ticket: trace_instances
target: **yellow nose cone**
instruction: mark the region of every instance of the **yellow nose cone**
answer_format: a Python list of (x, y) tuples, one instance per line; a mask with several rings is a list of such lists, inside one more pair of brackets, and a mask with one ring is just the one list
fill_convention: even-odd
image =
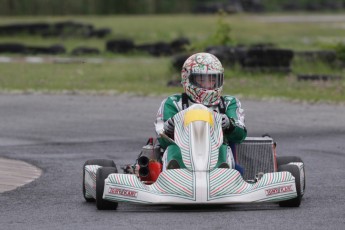
[(214, 123), (214, 122), (212, 113), (210, 111), (201, 109), (198, 109), (194, 110), (190, 110), (185, 113), (184, 124), (186, 126), (188, 126), (191, 122), (198, 121), (203, 121), (208, 122), (212, 127)]

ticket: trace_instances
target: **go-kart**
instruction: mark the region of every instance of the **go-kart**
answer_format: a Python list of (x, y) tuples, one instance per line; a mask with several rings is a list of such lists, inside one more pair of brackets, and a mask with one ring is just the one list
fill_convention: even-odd
[(221, 115), (200, 104), (195, 104), (173, 116), (175, 123), (174, 141), (162, 133), (162, 136), (180, 148), (185, 168), (169, 169), (162, 165), (162, 153), (151, 141), (144, 147), (135, 164), (123, 167), (123, 173), (119, 173), (115, 164), (112, 160), (104, 159), (87, 160), (83, 167), (83, 196), (87, 202), (96, 201), (97, 208), (101, 210), (117, 208), (119, 202), (129, 202), (145, 204), (180, 205), (206, 205), (270, 202), (278, 203), (283, 207), (299, 207), (305, 190), (305, 181), (304, 164), (301, 158), (292, 156), (276, 157), (276, 144), (271, 137), (248, 137), (240, 144), (233, 145), (232, 150), (236, 163), (242, 167), (242, 172), (234, 168), (216, 168), (219, 153), (219, 149), (223, 142), (223, 133), (221, 125)]

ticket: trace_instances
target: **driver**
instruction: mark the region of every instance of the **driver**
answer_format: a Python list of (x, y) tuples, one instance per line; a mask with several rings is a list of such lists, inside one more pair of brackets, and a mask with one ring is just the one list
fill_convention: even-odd
[(183, 65), (181, 74), (182, 78), (181, 82), (185, 93), (172, 95), (163, 100), (157, 114), (155, 125), (156, 132), (158, 136), (158, 140), (162, 148), (167, 149), (163, 157), (163, 170), (170, 169), (185, 168), (182, 158), (181, 152), (178, 146), (169, 142), (159, 135), (163, 132), (174, 140), (174, 123), (173, 116), (177, 113), (191, 105), (197, 103), (205, 105), (210, 109), (222, 114), (222, 126), (224, 137), (224, 143), (220, 148), (218, 162), (216, 167), (223, 168), (236, 168), (235, 163), (231, 149), (229, 145), (242, 142), (246, 137), (247, 133), (244, 122), (244, 113), (239, 100), (232, 96), (227, 95), (222, 97), (221, 94), (223, 86), (224, 70), (220, 61), (214, 55), (207, 53), (196, 53), (189, 57)]

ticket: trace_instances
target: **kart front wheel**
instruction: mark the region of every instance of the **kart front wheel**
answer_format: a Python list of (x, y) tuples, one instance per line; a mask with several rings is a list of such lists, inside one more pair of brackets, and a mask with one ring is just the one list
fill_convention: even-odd
[(86, 197), (85, 179), (85, 166), (90, 165), (98, 165), (104, 167), (112, 167), (116, 168), (116, 166), (113, 160), (105, 159), (91, 159), (93, 160), (88, 160), (84, 163), (83, 168), (83, 181), (82, 186), (83, 195), (84, 199), (88, 202), (93, 202), (96, 200), (93, 198), (91, 198), (87, 196)]
[(104, 191), (105, 180), (108, 176), (110, 174), (117, 173), (117, 169), (113, 167), (102, 167), (97, 170), (96, 177), (96, 203), (97, 209), (102, 210), (116, 210), (118, 205), (118, 203), (109, 201), (103, 199), (103, 195)]
[(293, 163), (302, 163), (301, 173), (303, 174), (301, 179), (301, 184), (302, 188), (301, 188), (303, 192), (301, 193), (304, 193), (306, 188), (306, 184), (305, 169), (303, 160), (298, 156), (278, 156), (277, 159), (277, 164), (278, 168), (282, 165)]
[(277, 159), (277, 163), (278, 167), (281, 165), (290, 164), (288, 163), (294, 162), (303, 163), (302, 159), (300, 157), (296, 156), (278, 156)]
[(301, 174), (300, 169), (297, 165), (291, 164), (284, 164), (286, 165), (281, 165), (278, 167), (278, 171), (281, 172), (286, 171), (291, 173), (295, 178), (295, 182), (297, 193), (297, 197), (289, 200), (284, 201), (280, 201), (279, 204), (280, 207), (298, 207), (300, 206), (303, 194), (303, 192), (301, 189)]

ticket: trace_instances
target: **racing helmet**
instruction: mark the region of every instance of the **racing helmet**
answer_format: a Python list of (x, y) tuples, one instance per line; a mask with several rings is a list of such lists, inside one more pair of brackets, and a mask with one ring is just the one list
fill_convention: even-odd
[(224, 70), (221, 63), (218, 58), (213, 55), (209, 53), (196, 53), (189, 57), (184, 63), (182, 69), (181, 76), (182, 78), (181, 83), (183, 86), (185, 92), (190, 98), (190, 99), (196, 103), (200, 103), (206, 106), (210, 106), (219, 104), (220, 99), (223, 86)]

